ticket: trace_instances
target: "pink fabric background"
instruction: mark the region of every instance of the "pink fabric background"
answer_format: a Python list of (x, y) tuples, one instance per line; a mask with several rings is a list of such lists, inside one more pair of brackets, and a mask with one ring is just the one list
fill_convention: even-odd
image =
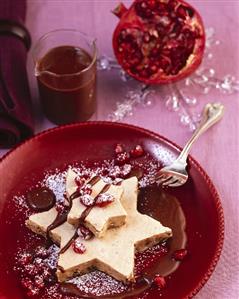
[[(222, 256), (214, 273), (209, 281), (196, 297), (198, 299), (239, 299), (239, 244), (238, 240), (239, 232), (239, 224), (238, 219), (239, 213), (239, 174), (238, 170), (239, 154), (239, 115), (239, 94), (227, 96), (216, 93), (200, 97), (200, 106), (212, 101), (221, 101), (225, 106), (225, 115), (222, 121), (204, 135), (193, 149), (192, 154), (204, 168), (212, 179), (221, 196), (225, 214), (225, 241)], [(97, 42), (100, 53), (112, 55), (111, 38), (117, 20), (110, 12), (118, 2), (114, 0), (28, 0), (27, 25), (31, 33), (34, 42), (43, 34), (53, 29), (66, 28), (76, 28), (97, 38)], [(217, 52), (217, 58), (215, 66), (219, 76), (229, 73), (234, 74), (239, 80), (239, 47), (238, 43), (239, 13), (239, 1), (221, 0), (188, 0), (198, 9), (202, 16), (206, 27), (215, 27), (217, 38), (223, 42)], [(175, 114), (166, 110), (162, 102), (159, 98), (155, 106), (148, 108), (137, 108), (132, 116), (123, 121), (141, 126), (159, 133), (174, 141), (180, 145), (184, 145), (191, 133), (184, 127), (179, 125), (178, 120)], [(116, 100), (120, 100), (120, 95), (117, 91), (117, 82), (115, 78), (108, 77), (100, 73), (98, 102), (99, 106), (94, 119), (102, 120), (113, 107)], [(31, 61), (29, 57), (29, 76), (33, 99), (37, 105), (37, 90)], [(37, 107), (36, 130), (38, 132), (53, 125), (42, 117)], [(123, 1), (127, 4), (132, 1)], [(1, 156), (5, 151), (0, 151)]]

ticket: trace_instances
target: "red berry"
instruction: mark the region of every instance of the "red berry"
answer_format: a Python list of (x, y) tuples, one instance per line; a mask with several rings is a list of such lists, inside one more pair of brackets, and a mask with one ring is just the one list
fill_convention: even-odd
[(120, 144), (116, 144), (115, 149), (115, 153), (118, 154), (125, 152), (124, 151), (124, 149), (122, 145)]
[(114, 201), (114, 197), (111, 194), (107, 193), (101, 193), (103, 194), (99, 194), (96, 199), (95, 205), (99, 207), (104, 207), (113, 202)]
[(30, 263), (31, 263), (33, 258), (31, 254), (27, 253), (25, 253), (21, 256), (20, 257), (18, 261), (18, 264), (21, 266), (25, 266)]
[(38, 274), (41, 270), (39, 266), (31, 264), (30, 264), (26, 266), (25, 269), (28, 275), (33, 276), (33, 277)]
[(32, 297), (38, 295), (40, 290), (38, 288), (34, 287), (33, 287), (29, 289), (27, 293), (28, 298), (29, 297)]
[(109, 171), (106, 167), (106, 169), (102, 169), (101, 174), (103, 176), (108, 176), (109, 175)]
[(74, 252), (78, 253), (79, 254), (83, 254), (86, 250), (86, 248), (84, 244), (82, 243), (80, 238), (77, 238), (72, 244), (72, 245)]
[(177, 261), (181, 261), (185, 258), (188, 253), (186, 249), (181, 249), (177, 250), (173, 253), (172, 258), (176, 260)]
[(35, 286), (39, 289), (43, 288), (45, 286), (43, 277), (38, 275), (37, 275), (34, 280), (35, 280), (34, 285), (35, 283)]
[(86, 180), (90, 179), (91, 175), (90, 173), (82, 173), (81, 176), (81, 178)]
[(38, 246), (35, 251), (35, 256), (41, 258), (45, 258), (49, 256), (49, 254), (48, 250), (43, 247), (39, 246)]
[(46, 266), (43, 270), (42, 274), (41, 272), (42, 277), (45, 281), (49, 281), (47, 280), (51, 277), (51, 273), (49, 268), (47, 267)]
[(123, 153), (117, 154), (116, 159), (116, 163), (119, 165), (123, 165), (127, 163), (128, 161), (129, 163), (130, 157), (129, 153), (125, 152), (121, 152)]
[(88, 194), (89, 196), (92, 192), (92, 188), (90, 184), (88, 184), (84, 185), (83, 187), (81, 187), (80, 191), (82, 195)]
[(94, 204), (94, 199), (91, 195), (87, 194), (84, 194), (86, 195), (82, 195), (80, 198), (80, 201), (84, 206), (89, 207), (93, 206)]
[(93, 236), (93, 234), (89, 229), (82, 225), (80, 225), (77, 231), (79, 237), (85, 240), (88, 240), (92, 238)]
[(131, 157), (136, 158), (140, 157), (144, 155), (144, 151), (141, 145), (136, 145), (136, 147), (130, 151), (130, 153)]
[(165, 287), (166, 283), (165, 278), (162, 276), (157, 274), (156, 276), (155, 274), (154, 282), (160, 289)]
[(81, 177), (76, 177), (75, 180), (76, 186), (77, 184), (78, 189), (81, 189), (85, 183), (85, 179)]
[(21, 280), (21, 284), (24, 288), (29, 289), (33, 286), (33, 285), (32, 281), (28, 278), (24, 278)]

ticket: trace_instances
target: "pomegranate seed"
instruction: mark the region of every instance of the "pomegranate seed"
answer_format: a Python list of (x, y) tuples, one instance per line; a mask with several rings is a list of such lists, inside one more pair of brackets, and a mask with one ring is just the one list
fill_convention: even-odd
[(39, 246), (38, 246), (35, 251), (35, 256), (41, 258), (45, 258), (49, 256), (49, 254), (48, 250), (43, 247)]
[(172, 256), (174, 260), (175, 259), (177, 261), (181, 261), (186, 257), (188, 253), (186, 249), (178, 249), (180, 250), (176, 250), (173, 254)]
[(114, 150), (116, 154), (119, 154), (124, 152), (124, 149), (122, 145), (120, 144), (116, 144), (115, 149)]
[(104, 176), (108, 176), (109, 174), (109, 170), (108, 169), (104, 169), (101, 171), (101, 175)]
[(163, 276), (159, 275), (155, 275), (154, 282), (160, 289), (165, 287), (166, 283), (165, 278)]
[[(152, 7), (154, 7), (156, 3), (154, 3), (155, 1), (148, 1), (143, 0), (145, 1), (138, 1), (135, 6), (136, 13), (142, 18), (151, 18), (153, 16), (153, 12)], [(149, 4), (150, 2), (150, 6)]]
[(72, 245), (74, 252), (78, 253), (79, 254), (83, 254), (86, 250), (86, 248), (84, 244), (82, 243), (80, 238), (77, 238), (72, 244)]
[(49, 268), (47, 267), (46, 266), (43, 270), (42, 274), (41, 274), (44, 280), (47, 281), (49, 281), (47, 280), (51, 277), (51, 273)]
[(103, 193), (98, 196), (97, 197), (95, 204), (96, 206), (100, 207), (104, 207), (108, 205), (114, 201), (114, 197), (111, 194), (107, 193)]
[(25, 266), (30, 263), (31, 263), (33, 258), (31, 254), (25, 253), (19, 258), (18, 263), (20, 266)]
[(21, 280), (21, 284), (24, 288), (28, 289), (32, 288), (33, 284), (31, 280), (28, 278), (24, 278)]
[(30, 264), (25, 267), (25, 271), (27, 271), (27, 274), (34, 277), (34, 276), (38, 274), (41, 270), (39, 267), (39, 266), (31, 264)]
[(86, 180), (90, 179), (91, 175), (88, 173), (82, 173), (81, 176), (81, 178)]
[(85, 183), (85, 179), (81, 177), (76, 177), (75, 180), (76, 185), (77, 185), (79, 191), (81, 188), (82, 188)]
[(128, 161), (129, 163), (130, 156), (127, 152), (123, 152), (119, 154), (118, 154), (116, 158), (116, 163), (119, 165), (123, 165), (127, 163)]
[(36, 288), (33, 287), (29, 289), (27, 293), (27, 296), (32, 297), (38, 295), (40, 290), (35, 287)]
[(81, 191), (81, 194), (84, 195), (86, 194), (89, 195), (92, 193), (92, 188), (90, 184), (87, 184), (83, 186), (80, 191)]
[(43, 262), (43, 260), (41, 258), (37, 257), (36, 257), (34, 261), (34, 265), (39, 266), (41, 266)]
[(43, 288), (45, 286), (43, 277), (38, 275), (38, 276), (35, 277), (35, 281), (34, 282), (35, 286), (39, 289)]
[(80, 198), (80, 201), (84, 206), (89, 207), (93, 206), (94, 204), (94, 199), (91, 195), (87, 194), (84, 194), (86, 195), (82, 195)]
[(93, 236), (93, 234), (89, 229), (82, 225), (80, 225), (77, 231), (79, 237), (85, 240), (88, 240), (92, 238)]
[(140, 157), (144, 155), (144, 151), (141, 145), (136, 145), (136, 147), (130, 151), (130, 153), (131, 157), (135, 158)]

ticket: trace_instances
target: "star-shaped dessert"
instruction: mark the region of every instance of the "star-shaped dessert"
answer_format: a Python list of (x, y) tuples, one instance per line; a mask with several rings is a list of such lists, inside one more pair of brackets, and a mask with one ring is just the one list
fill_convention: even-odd
[[(76, 234), (76, 229), (70, 224), (66, 222), (57, 228), (51, 231), (51, 235), (52, 239), (59, 243), (60, 242), (61, 251), (59, 257), (57, 275), (59, 281), (64, 281), (78, 274), (82, 274), (91, 270), (92, 268), (96, 268), (108, 274), (121, 281), (134, 281), (134, 263), (135, 251), (142, 251), (172, 236), (172, 232), (170, 228), (162, 226), (160, 222), (146, 215), (140, 214), (137, 210), (138, 180), (135, 176), (122, 182), (123, 194), (121, 198), (121, 202), (127, 214), (126, 222), (123, 226), (108, 229), (102, 238), (94, 237), (88, 240), (80, 237), (75, 238)], [(39, 229), (32, 229), (33, 221), (29, 226), (34, 232), (41, 233), (39, 230), (46, 231), (49, 221), (44, 224), (43, 218), (38, 216), (34, 220)], [(75, 250), (76, 246), (80, 246), (78, 251)], [(41, 225), (38, 224), (40, 219)], [(66, 250), (62, 251), (65, 246)]]
[[(70, 246), (64, 253), (60, 254), (58, 262), (58, 269), (57, 274), (59, 281), (63, 281), (77, 274), (81, 274), (86, 272), (93, 267), (94, 267), (122, 281), (134, 281), (134, 261), (135, 251), (142, 251), (172, 236), (172, 232), (170, 228), (165, 227), (158, 221), (146, 215), (140, 214), (137, 210), (138, 181), (135, 176), (122, 182), (123, 194), (121, 201), (127, 213), (127, 217), (125, 225), (107, 230), (103, 238), (93, 238), (86, 241), (82, 241), (85, 246), (86, 250), (83, 254), (79, 254), (74, 251), (73, 246)], [(62, 242), (65, 243), (65, 237), (63, 234), (61, 237)]]

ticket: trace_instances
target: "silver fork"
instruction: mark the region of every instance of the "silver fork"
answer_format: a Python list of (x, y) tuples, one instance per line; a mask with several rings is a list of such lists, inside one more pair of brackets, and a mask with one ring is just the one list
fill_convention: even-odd
[(198, 127), (192, 136), (186, 144), (182, 151), (176, 160), (172, 164), (161, 169), (157, 175), (156, 180), (158, 184), (162, 184), (163, 186), (178, 187), (186, 183), (188, 179), (188, 174), (186, 169), (189, 152), (193, 144), (198, 138), (204, 132), (213, 125), (221, 119), (224, 113), (224, 106), (219, 103), (209, 103), (204, 107), (202, 120)]

